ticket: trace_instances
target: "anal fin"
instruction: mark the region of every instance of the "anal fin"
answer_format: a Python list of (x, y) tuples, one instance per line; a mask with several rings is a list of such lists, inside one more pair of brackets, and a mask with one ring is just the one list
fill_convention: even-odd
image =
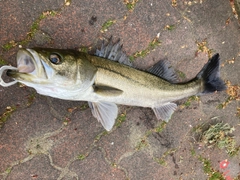
[(115, 123), (115, 119), (117, 118), (118, 112), (118, 108), (116, 104), (108, 102), (88, 102), (89, 106), (91, 109), (93, 115), (103, 126), (107, 131), (110, 131)]
[(152, 108), (157, 118), (157, 119), (161, 119), (167, 122), (169, 121), (170, 118), (171, 120), (171, 117), (174, 111), (176, 110), (177, 106), (175, 103), (169, 103), (171, 102), (164, 104), (157, 107)]

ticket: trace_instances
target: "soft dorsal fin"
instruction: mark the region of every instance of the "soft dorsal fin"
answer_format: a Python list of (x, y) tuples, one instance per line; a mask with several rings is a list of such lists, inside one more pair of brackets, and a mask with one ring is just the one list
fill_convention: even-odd
[(174, 70), (170, 65), (169, 62), (165, 60), (161, 60), (148, 70), (148, 72), (159, 77), (168, 81), (172, 83), (174, 83), (178, 82), (177, 77)]
[(118, 112), (118, 108), (116, 104), (108, 102), (88, 102), (89, 106), (91, 109), (93, 115), (103, 126), (107, 131), (110, 131), (115, 123), (115, 119), (117, 118)]
[(96, 86), (95, 84), (94, 88), (94, 92), (99, 95), (104, 96), (117, 96), (122, 94), (123, 92), (123, 91), (112, 87), (106, 86)]
[(97, 49), (95, 53), (96, 56), (104, 58), (111, 60), (116, 61), (122, 64), (129, 65), (127, 66), (132, 66), (132, 64), (128, 57), (122, 49), (122, 45), (120, 43), (120, 39), (115, 43), (113, 43), (112, 38), (111, 36), (107, 44), (104, 40), (102, 43), (102, 45), (100, 50)]

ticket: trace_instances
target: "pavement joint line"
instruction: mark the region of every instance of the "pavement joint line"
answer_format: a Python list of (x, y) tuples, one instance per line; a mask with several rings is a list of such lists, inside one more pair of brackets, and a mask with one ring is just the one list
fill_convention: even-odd
[(117, 164), (120, 164), (123, 159), (134, 155), (134, 154), (138, 152), (136, 151), (129, 151), (131, 152), (127, 152), (121, 155), (117, 162)]
[[(95, 149), (99, 149), (103, 155), (105, 162), (106, 162), (110, 165), (109, 166), (120, 170), (124, 172), (126, 179), (129, 179), (128, 176), (129, 178), (127, 170), (119, 165), (119, 163), (113, 162), (112, 163), (110, 159), (108, 159), (106, 150), (103, 148), (99, 146)], [(118, 162), (120, 162), (119, 160)]]
[(27, 142), (26, 148), (29, 154), (31, 155), (31, 154), (35, 155), (40, 154), (48, 154), (48, 152), (51, 148), (53, 143), (52, 141), (48, 141), (47, 139), (58, 134), (63, 131), (64, 124), (60, 128), (52, 132), (43, 134), (39, 138), (38, 136), (30, 139)]
[[(92, 151), (93, 149), (94, 151), (96, 147), (97, 149), (97, 145), (98, 145), (105, 140), (104, 136), (108, 134), (104, 134), (104, 132), (102, 136), (100, 136), (100, 138), (96, 141), (92, 142), (93, 146), (89, 153), (89, 155)], [(67, 176), (66, 175), (67, 174), (71, 171), (67, 171), (69, 166), (67, 166), (63, 168), (60, 167), (62, 171), (66, 170), (66, 172), (65, 174), (62, 172), (60, 172), (64, 175), (62, 176), (63, 178)], [(192, 22), (187, 22), (188, 20), (183, 17), (181, 15), (182, 19), (181, 17), (183, 24), (184, 22), (185, 21), (190, 27)], [(143, 149), (139, 150), (143, 152), (150, 150), (147, 148)], [(70, 160), (69, 162), (70, 164), (75, 161), (76, 160), (78, 159), (74, 158), (73, 157), (73, 161), (70, 163)], [(187, 16), (190, 17), (189, 21), (194, 20), (194, 18), (190, 18), (192, 17), (191, 16)], [(107, 150), (103, 149), (104, 152), (101, 153), (104, 153), (105, 151), (105, 155), (106, 155), (106, 151)], [(139, 151), (133, 151), (133, 156), (134, 154), (135, 153)], [(118, 161), (121, 162), (122, 158), (120, 161), (119, 160), (122, 157), (120, 157), (118, 160), (117, 163)], [(109, 133), (112, 133), (118, 128), (114, 129), (115, 130)], [(184, 138), (182, 139), (185, 139), (186, 142), (186, 139), (188, 137), (186, 137)], [(179, 147), (183, 148), (184, 147), (180, 145)], [(239, 103), (237, 100), (238, 106), (239, 108)], [(61, 118), (65, 116), (63, 116), (62, 115), (60, 119), (63, 119)], [(69, 0), (65, 0), (66, 3)], [(52, 158), (50, 155), (49, 159)], [(10, 168), (10, 172), (11, 170), (11, 169), (14, 167)], [(128, 171), (125, 168), (126, 172)], [(195, 158), (198, 156), (197, 154)], [(120, 167), (118, 164), (116, 165)], [(107, 158), (106, 162), (108, 160)], [(187, 15), (189, 14), (184, 14)], [(219, 32), (218, 30), (217, 32)], [(207, 36), (209, 36), (208, 34)], [(60, 115), (59, 113), (58, 115)], [(176, 147), (178, 147), (177, 145)], [(101, 146), (100, 148), (102, 148)], [(195, 21), (194, 22), (195, 24)], [(35, 158), (35, 155), (34, 156)], [(78, 179), (78, 176), (77, 177)]]
[(143, 58), (150, 54), (153, 51), (159, 46), (161, 45), (161, 43), (159, 39), (160, 37), (160, 33), (158, 33), (148, 44), (146, 48), (142, 50), (137, 51), (131, 55), (129, 57), (130, 60), (133, 61), (137, 58), (139, 57)]
[[(67, 167), (62, 168), (54, 164), (53, 161), (51, 154), (50, 155), (49, 151), (51, 148), (52, 144), (51, 143), (53, 142), (46, 142), (46, 139), (56, 135), (63, 131), (64, 127), (64, 125), (63, 124), (60, 128), (53, 132), (47, 133), (46, 133), (40, 137), (36, 137), (29, 140), (27, 144), (28, 147), (27, 148), (30, 153), (33, 153), (29, 156), (33, 156), (33, 157), (40, 154), (44, 154), (47, 155), (50, 162), (50, 165), (54, 168), (60, 171), (61, 173), (58, 178), (58, 180), (61, 180), (64, 176), (68, 174), (72, 177), (76, 177), (78, 180), (78, 176), (73, 172), (69, 170), (69, 168), (70, 164), (76, 160), (76, 158), (71, 159), (66, 166)], [(45, 146), (43, 147), (47, 146), (46, 149), (40, 149), (41, 145)], [(34, 147), (31, 147), (30, 143), (31, 145), (32, 143)], [(36, 148), (35, 150), (33, 149)]]
[(11, 163), (10, 167), (9, 167), (3, 172), (1, 173), (0, 171), (0, 175), (4, 176), (3, 177), (3, 180), (5, 180), (11, 172), (14, 167), (18, 165), (22, 164), (29, 161), (30, 160), (34, 158), (34, 155), (30, 155), (25, 158), (21, 160), (18, 160), (12, 163)]
[(60, 113), (56, 110), (55, 109), (51, 99), (47, 97), (46, 98), (49, 108), (49, 111), (50, 113), (53, 117), (58, 119), (64, 121), (64, 119), (70, 115), (72, 113), (67, 112), (64, 116), (60, 115)]
[(71, 0), (65, 0), (63, 5), (55, 10), (48, 10), (42, 11), (38, 17), (36, 19), (30, 26), (29, 31), (24, 39), (16, 42), (14, 40), (10, 40), (10, 41), (3, 45), (2, 46), (3, 49), (8, 51), (9, 50), (18, 45), (21, 46), (28, 43), (32, 40), (35, 35), (35, 34), (39, 29), (39, 25), (42, 20), (45, 19), (50, 16), (54, 16), (60, 14), (65, 8), (71, 4)]
[(67, 175), (70, 175), (72, 177), (76, 177), (77, 179), (78, 180), (78, 175), (76, 173), (69, 170), (69, 166), (76, 160), (78, 159), (76, 158), (72, 158), (72, 159), (68, 161), (67, 165), (63, 168), (56, 166), (53, 162), (51, 155), (49, 153), (48, 157), (49, 156), (50, 163), (52, 167), (53, 167), (61, 172), (58, 178), (57, 179), (57, 180), (61, 180), (63, 178)]

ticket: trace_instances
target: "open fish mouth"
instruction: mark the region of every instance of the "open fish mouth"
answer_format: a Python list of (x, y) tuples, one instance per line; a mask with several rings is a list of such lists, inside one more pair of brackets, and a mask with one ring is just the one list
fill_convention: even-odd
[(20, 49), (17, 54), (17, 67), (9, 66), (2, 66), (0, 69), (0, 85), (4, 87), (7, 87), (12, 85), (18, 82), (17, 80), (14, 80), (10, 82), (5, 82), (2, 78), (3, 73), (6, 71), (7, 76), (9, 76), (15, 78), (16, 75), (20, 73), (29, 74), (34, 74), (35, 70), (36, 72), (36, 67), (33, 55), (31, 53), (29, 50), (21, 49)]
[(17, 56), (17, 68), (19, 73), (32, 73), (34, 72), (36, 68), (35, 67), (34, 59), (33, 55), (28, 51), (30, 50), (24, 50), (22, 49), (18, 51)]

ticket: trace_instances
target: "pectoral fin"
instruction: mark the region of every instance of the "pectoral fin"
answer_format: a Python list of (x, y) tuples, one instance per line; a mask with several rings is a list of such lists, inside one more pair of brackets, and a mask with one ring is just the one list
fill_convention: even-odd
[(94, 92), (99, 95), (104, 96), (117, 96), (123, 93), (123, 91), (112, 87), (104, 86), (94, 86)]
[(167, 122), (168, 122), (172, 115), (175, 110), (176, 110), (177, 106), (175, 103), (169, 103), (171, 102), (167, 103), (157, 107), (154, 107), (153, 110), (157, 118), (157, 119), (161, 119)]
[(88, 102), (89, 106), (91, 109), (93, 115), (103, 126), (107, 131), (110, 131), (115, 123), (115, 119), (117, 118), (118, 112), (118, 108), (116, 104), (108, 102)]

